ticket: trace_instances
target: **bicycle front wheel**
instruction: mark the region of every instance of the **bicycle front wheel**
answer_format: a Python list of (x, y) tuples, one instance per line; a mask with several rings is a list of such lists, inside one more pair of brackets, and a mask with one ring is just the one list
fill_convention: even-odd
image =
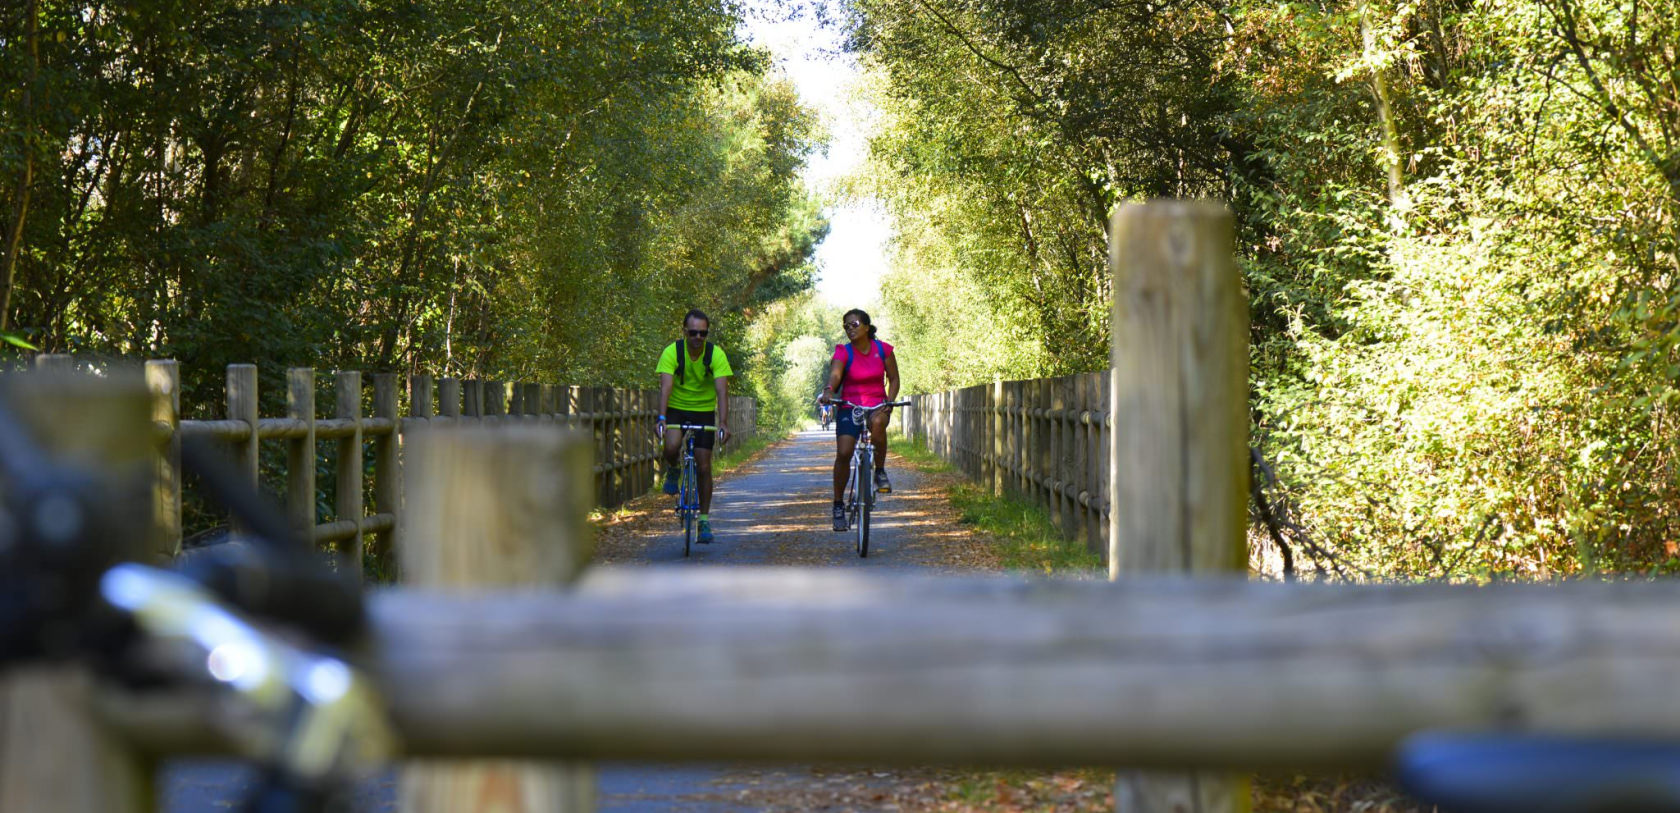
[(874, 494), (869, 478), (872, 471), (872, 454), (866, 450), (858, 457), (858, 468), (854, 474), (857, 484), (858, 519), (856, 525), (857, 551), (860, 558), (866, 558), (868, 554), (871, 515)]
[(685, 536), (684, 551), (684, 557), (690, 556), (695, 532), (695, 522), (698, 511), (698, 498), (696, 478), (692, 462), (685, 465), (683, 470), (680, 503)]

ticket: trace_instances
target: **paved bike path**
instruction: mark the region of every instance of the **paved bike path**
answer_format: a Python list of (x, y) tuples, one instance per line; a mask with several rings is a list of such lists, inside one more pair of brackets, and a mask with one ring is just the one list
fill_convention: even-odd
[(662, 519), (639, 523), (627, 533), (605, 535), (595, 554), (598, 562), (619, 565), (649, 564), (695, 567), (741, 565), (778, 565), (860, 568), (898, 571), (949, 567), (948, 544), (967, 533), (951, 527), (937, 507), (945, 504), (942, 494), (923, 487), (924, 476), (912, 467), (900, 466), (889, 445), (888, 468), (895, 492), (879, 495), (874, 512), (868, 558), (857, 557), (854, 532), (837, 533), (831, 529), (832, 473), (836, 451), (833, 432), (808, 431), (798, 433), (770, 448), (751, 463), (719, 479), (713, 496), (712, 521), (716, 541), (709, 545), (694, 544), (689, 555), (684, 557), (682, 529), (664, 497), (658, 503)]
[[(750, 464), (718, 480), (711, 511), (715, 540), (711, 545), (696, 545), (684, 556), (682, 530), (665, 499), (659, 501), (661, 515), (621, 534), (604, 534), (595, 558), (603, 563), (671, 567), (761, 566), (778, 565), (906, 571), (948, 566), (945, 547), (957, 533), (934, 507), (944, 497), (923, 484), (924, 477), (913, 468), (897, 465), (889, 445), (888, 466), (894, 493), (879, 495), (873, 517), (868, 558), (856, 554), (855, 533), (832, 531), (832, 471), (836, 453), (833, 431), (805, 431), (775, 445)], [(777, 786), (820, 784), (833, 779), (813, 775), (800, 766), (763, 766), (752, 768), (710, 765), (669, 766), (609, 763), (599, 766), (599, 810), (605, 813), (752, 811), (771, 809), (760, 801)]]
[[(696, 546), (684, 557), (682, 531), (665, 496), (637, 501), (643, 512), (628, 524), (603, 530), (595, 559), (603, 564), (672, 567), (706, 567), (740, 565), (866, 568), (893, 571), (953, 568), (952, 546), (965, 544), (969, 535), (951, 524), (942, 494), (924, 484), (926, 476), (887, 457), (895, 493), (878, 496), (867, 559), (856, 556), (855, 535), (831, 530), (832, 480), (835, 446), (833, 431), (806, 431), (775, 444), (750, 463), (719, 478), (713, 497), (712, 518), (716, 542)], [(598, 767), (599, 810), (603, 813), (652, 813), (659, 811), (718, 813), (776, 809), (779, 805), (764, 802), (767, 787), (861, 781), (856, 777), (819, 776), (800, 766), (659, 765), (604, 763)], [(160, 781), (161, 809), (174, 813), (219, 813), (230, 809), (253, 787), (255, 772), (226, 761), (182, 760), (165, 771)], [(396, 811), (395, 771), (364, 782), (355, 789), (353, 806), (356, 811)]]

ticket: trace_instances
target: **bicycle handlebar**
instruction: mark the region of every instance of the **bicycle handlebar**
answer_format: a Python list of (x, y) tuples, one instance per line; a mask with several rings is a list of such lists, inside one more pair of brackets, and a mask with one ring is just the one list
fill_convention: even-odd
[(889, 401), (877, 405), (865, 407), (843, 399), (839, 399), (830, 402), (835, 405), (845, 407), (855, 410), (862, 410), (867, 413), (871, 412), (875, 412), (888, 407), (904, 407), (913, 406), (913, 402), (909, 400), (904, 400), (895, 402)]
[(52, 455), (10, 402), (10, 389), (0, 388), (0, 497), (8, 514), (24, 518), (0, 553), (0, 670), (35, 660), (83, 661), (102, 678), (144, 687), (170, 684), (220, 687), (229, 706), (224, 733), (267, 769), (246, 807), (268, 811), (323, 810), (344, 779), (394, 755), (395, 741), (374, 680), (321, 646), (347, 643), (361, 632), (364, 618), (360, 585), (335, 573), (289, 525), (280, 509), (235, 474), (208, 441), (182, 440), (182, 469), (200, 476), (213, 501), (225, 506), (246, 530), (242, 544), (218, 545), (183, 561), (177, 571), (127, 564), (144, 545), (146, 526), (117, 521), (128, 490), (125, 479)]

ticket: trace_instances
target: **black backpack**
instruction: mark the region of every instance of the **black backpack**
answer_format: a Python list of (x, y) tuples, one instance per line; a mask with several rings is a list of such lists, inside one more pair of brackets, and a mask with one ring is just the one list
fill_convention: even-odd
[[(674, 343), (677, 360), (675, 374), (675, 381), (681, 383), (684, 379), (686, 358), (687, 354), (684, 340), (679, 340)], [(705, 345), (702, 360), (707, 379), (715, 379), (712, 367), (713, 352), (715, 345), (708, 341)]]

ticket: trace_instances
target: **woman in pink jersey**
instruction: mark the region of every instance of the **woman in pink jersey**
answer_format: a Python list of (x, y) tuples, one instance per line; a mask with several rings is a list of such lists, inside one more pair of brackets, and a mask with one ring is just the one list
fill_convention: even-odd
[[(899, 387), (898, 368), (892, 345), (876, 339), (876, 330), (866, 312), (853, 308), (842, 317), (848, 343), (835, 346), (827, 383), (820, 400), (844, 400), (867, 407), (896, 399)], [(852, 420), (851, 409), (840, 409), (836, 411), (837, 454), (833, 470), (834, 482), (833, 527), (836, 532), (848, 530), (843, 498), (852, 454), (863, 429)], [(878, 492), (891, 492), (891, 484), (884, 467), (887, 448), (886, 432), (891, 412), (890, 406), (871, 416), (869, 429), (875, 450), (874, 484)]]

